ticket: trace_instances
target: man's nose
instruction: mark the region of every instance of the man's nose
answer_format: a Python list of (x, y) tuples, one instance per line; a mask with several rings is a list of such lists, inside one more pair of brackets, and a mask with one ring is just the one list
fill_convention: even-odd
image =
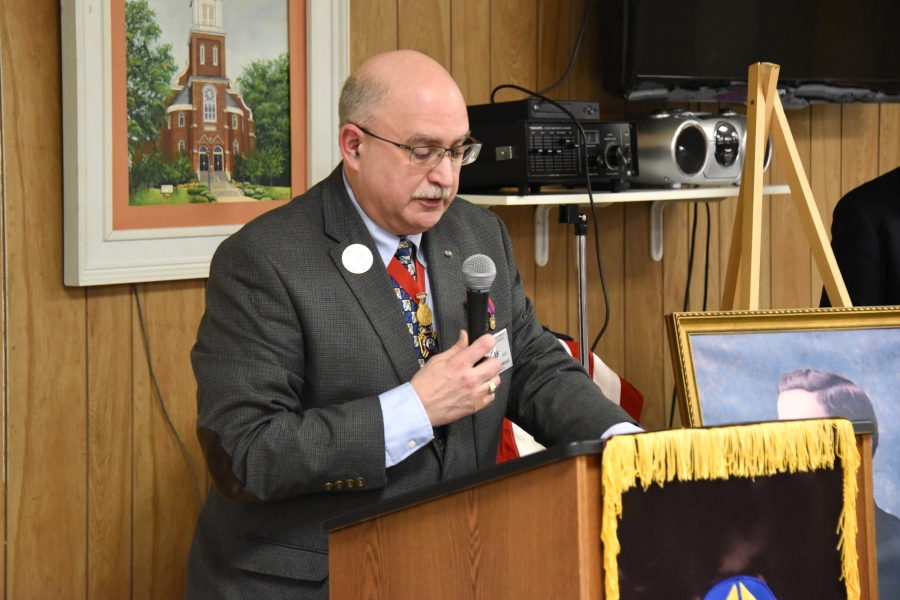
[(458, 174), (458, 167), (452, 161), (449, 153), (445, 153), (437, 165), (430, 170), (428, 177), (428, 181), (439, 185), (442, 187), (452, 187), (455, 178)]

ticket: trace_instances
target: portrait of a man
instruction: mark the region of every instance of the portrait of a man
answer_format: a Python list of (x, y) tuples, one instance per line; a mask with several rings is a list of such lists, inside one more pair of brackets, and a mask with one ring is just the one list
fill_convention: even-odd
[[(873, 436), (873, 457), (877, 450), (879, 438), (877, 417), (871, 401), (865, 391), (850, 380), (838, 374), (805, 368), (795, 370), (782, 376), (777, 386), (778, 394), (777, 406), (779, 419), (821, 418), (842, 416), (854, 420), (870, 420), (876, 424), (876, 430)], [(876, 538), (879, 578), (879, 591), (882, 598), (900, 598), (900, 519), (882, 509), (875, 503)]]
[(892, 327), (865, 329), (843, 329), (694, 334), (690, 336), (697, 395), (702, 413), (702, 424), (707, 426), (784, 419), (799, 419), (843, 416), (853, 420), (867, 420), (876, 423), (877, 433), (873, 439), (873, 484), (876, 507), (876, 531), (881, 597), (900, 597), (900, 440), (900, 429), (892, 425), (900, 420), (900, 404), (896, 392), (896, 373), (900, 372), (900, 329)]

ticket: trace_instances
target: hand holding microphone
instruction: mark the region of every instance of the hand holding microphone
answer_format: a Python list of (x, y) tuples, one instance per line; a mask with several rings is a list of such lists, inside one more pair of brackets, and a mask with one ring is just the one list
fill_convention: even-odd
[(420, 399), (433, 426), (444, 425), (480, 410), (494, 399), (494, 392), (500, 383), (501, 362), (493, 358), (485, 359), (485, 355), (493, 349), (495, 342), (494, 337), (487, 332), (489, 289), (496, 275), (496, 269), (492, 260), (484, 255), (474, 255), (463, 263), (462, 270), (467, 290), (467, 332), (462, 331), (456, 344), (431, 358), (410, 382)]

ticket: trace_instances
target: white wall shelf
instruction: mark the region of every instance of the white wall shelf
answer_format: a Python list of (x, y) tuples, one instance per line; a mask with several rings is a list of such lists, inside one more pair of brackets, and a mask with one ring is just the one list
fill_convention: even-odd
[[(595, 205), (602, 207), (617, 203), (636, 202), (651, 202), (651, 257), (656, 261), (661, 260), (663, 255), (663, 215), (665, 205), (671, 202), (719, 201), (738, 195), (739, 188), (735, 186), (720, 186), (714, 187), (679, 188), (665, 189), (634, 189), (617, 192), (597, 192), (593, 193)], [(535, 260), (539, 266), (545, 266), (548, 260), (548, 213), (552, 206), (567, 204), (589, 204), (589, 195), (584, 191), (559, 191), (523, 196), (500, 193), (492, 194), (460, 194), (460, 197), (478, 205), (487, 206), (535, 206)], [(764, 187), (763, 195), (775, 195), (790, 194), (789, 185), (769, 185)]]

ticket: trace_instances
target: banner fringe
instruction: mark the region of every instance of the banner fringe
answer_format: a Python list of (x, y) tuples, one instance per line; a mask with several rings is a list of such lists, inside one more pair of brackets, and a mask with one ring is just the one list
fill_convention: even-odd
[(620, 600), (617, 559), (621, 549), (617, 535), (617, 524), (622, 515), (622, 498), (624, 493), (640, 484), (645, 491), (653, 484), (661, 486), (676, 479), (683, 481), (725, 479), (732, 477), (750, 478), (834, 468), (836, 458), (840, 459), (843, 472), (843, 506), (837, 526), (842, 563), (842, 579), (846, 584), (848, 600), (860, 600), (860, 587), (856, 541), (858, 529), (856, 510), (857, 476), (860, 460), (851, 423), (843, 418), (799, 421), (783, 421), (739, 426), (673, 430), (625, 436), (614, 436), (606, 444), (602, 457), (602, 487), (603, 491), (602, 538), (604, 552), (605, 590), (607, 600)]

